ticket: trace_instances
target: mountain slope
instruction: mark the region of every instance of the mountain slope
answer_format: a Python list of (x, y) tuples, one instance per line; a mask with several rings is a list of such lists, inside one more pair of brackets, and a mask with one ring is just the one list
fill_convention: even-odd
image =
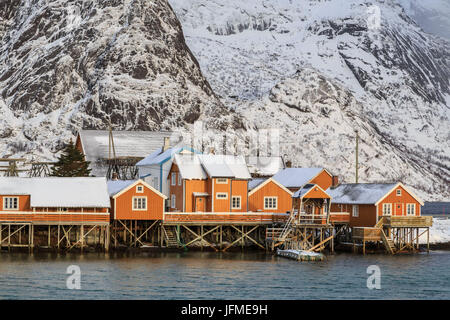
[(79, 1), (73, 2), (58, 0), (40, 1), (13, 1), (1, 4), (0, 37), (0, 110), (3, 116), (0, 120), (0, 155), (43, 155), (49, 158), (80, 128), (106, 128), (110, 120), (114, 128), (131, 130), (166, 129), (190, 124), (201, 118), (213, 127), (225, 127), (229, 124), (241, 125), (216, 97), (201, 72), (196, 60), (185, 43), (180, 24), (166, 0), (149, 1), (141, 0)]
[[(189, 46), (199, 61), (202, 70), (212, 87), (225, 103), (233, 106), (258, 127), (280, 127), (284, 130), (282, 152), (291, 157), (297, 165), (325, 165), (351, 182), (353, 174), (352, 151), (354, 142), (350, 135), (355, 129), (372, 134), (362, 141), (362, 149), (373, 150), (360, 158), (366, 168), (361, 174), (361, 181), (395, 180), (400, 179), (413, 187), (427, 199), (450, 199), (450, 153), (449, 112), (450, 91), (449, 86), (449, 43), (424, 32), (397, 2), (389, 1), (342, 0), (324, 1), (302, 0), (255, 1), (247, 2), (231, 0), (224, 3), (218, 0), (170, 0), (181, 23)], [(339, 86), (348, 96), (352, 96), (360, 107), (351, 111), (355, 115), (343, 131), (343, 123), (326, 121), (321, 118), (310, 118), (310, 112), (289, 106), (293, 90), (298, 91), (299, 99), (304, 101), (305, 86), (297, 81), (297, 74), (308, 74), (307, 70), (313, 70), (316, 77), (324, 77), (325, 81)], [(374, 6), (380, 10), (380, 28), (371, 28), (370, 21)], [(304, 134), (302, 123), (312, 120), (316, 123), (316, 130)], [(300, 157), (293, 151), (301, 146), (315, 158)], [(345, 109), (345, 101), (333, 96), (337, 101), (339, 111)], [(374, 152), (393, 160), (388, 162), (373, 157)], [(316, 148), (314, 140), (321, 140), (327, 148)], [(277, 89), (279, 98), (275, 101), (271, 98)], [(343, 164), (335, 159), (350, 159)], [(343, 134), (326, 139), (335, 132)], [(319, 136), (311, 142), (311, 134)], [(310, 85), (316, 85), (316, 78)], [(306, 83), (311, 80), (305, 76)]]

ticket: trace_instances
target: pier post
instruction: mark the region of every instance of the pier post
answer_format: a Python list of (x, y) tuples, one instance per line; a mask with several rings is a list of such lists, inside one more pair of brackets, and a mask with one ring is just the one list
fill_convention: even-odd
[(110, 225), (106, 225), (108, 226), (105, 226), (105, 234), (104, 238), (105, 248), (105, 252), (107, 253), (109, 252), (110, 240)]

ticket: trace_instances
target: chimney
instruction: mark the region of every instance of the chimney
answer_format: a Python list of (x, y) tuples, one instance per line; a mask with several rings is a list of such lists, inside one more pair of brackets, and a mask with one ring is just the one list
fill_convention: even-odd
[(113, 181), (117, 181), (118, 180), (118, 176), (117, 172), (113, 172), (112, 175), (112, 179)]
[(170, 137), (164, 137), (164, 143), (162, 151), (163, 152), (167, 151), (170, 147)]
[(287, 160), (286, 163), (286, 168), (291, 168), (292, 166), (292, 162), (289, 160)]
[(339, 180), (338, 176), (332, 176), (332, 187), (335, 187), (339, 185)]

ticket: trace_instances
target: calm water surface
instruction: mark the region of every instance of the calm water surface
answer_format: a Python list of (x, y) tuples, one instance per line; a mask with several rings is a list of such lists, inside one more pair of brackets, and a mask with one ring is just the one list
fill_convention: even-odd
[[(73, 255), (0, 253), (0, 299), (450, 299), (450, 251), (434, 251), (429, 254), (403, 255), (403, 256), (339, 254), (327, 257), (325, 262), (298, 262), (261, 253), (209, 253), (195, 252), (177, 253), (97, 254)], [(78, 265), (81, 269), (81, 290), (70, 290), (66, 288), (66, 270), (69, 265)], [(378, 265), (381, 270), (381, 290), (369, 290), (366, 285), (368, 275), (366, 271), (369, 265)]]

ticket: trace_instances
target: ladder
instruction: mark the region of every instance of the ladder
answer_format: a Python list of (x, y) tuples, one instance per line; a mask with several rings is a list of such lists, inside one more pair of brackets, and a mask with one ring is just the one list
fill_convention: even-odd
[(291, 225), (294, 219), (294, 213), (291, 213), (279, 236), (279, 241), (285, 241), (286, 237), (288, 236), (291, 231)]
[(164, 226), (163, 229), (165, 236), (166, 243), (167, 247), (171, 248), (175, 248), (179, 246), (176, 234), (170, 229), (166, 229)]
[(394, 242), (391, 238), (387, 237), (383, 230), (381, 228), (381, 237), (383, 242), (385, 246), (387, 251), (391, 254), (395, 254), (396, 249), (395, 246)]

